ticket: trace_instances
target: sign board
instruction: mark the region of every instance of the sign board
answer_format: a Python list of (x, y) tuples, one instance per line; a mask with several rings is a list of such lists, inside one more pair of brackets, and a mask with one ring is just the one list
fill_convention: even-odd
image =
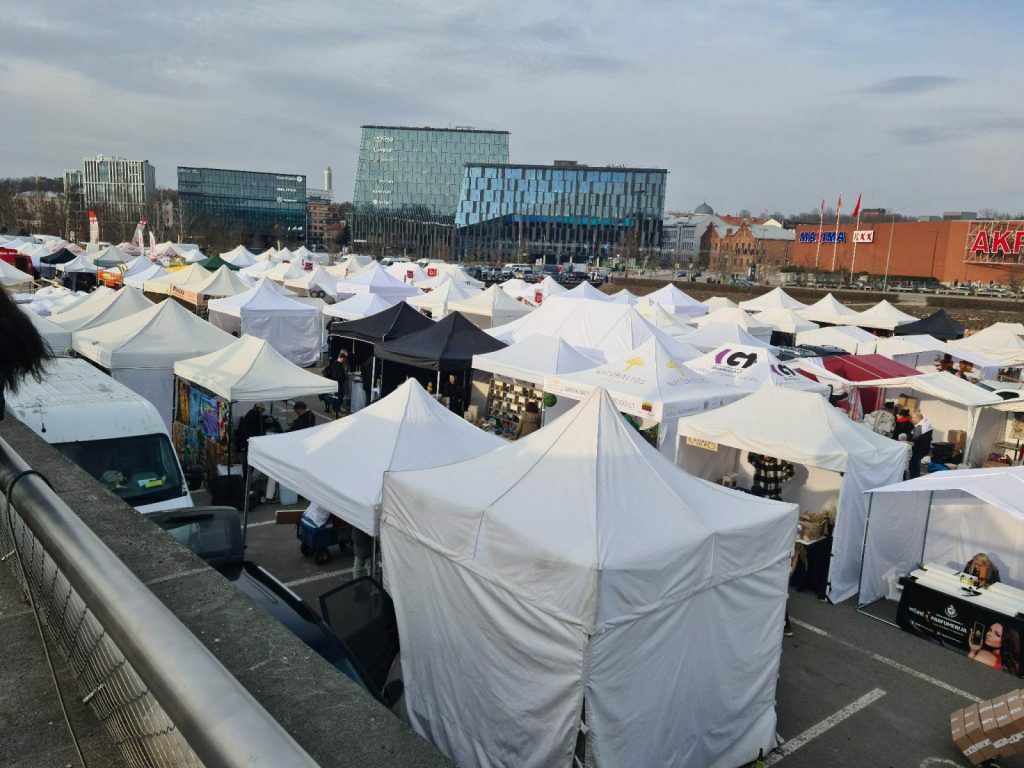
[[(821, 243), (833, 243), (837, 242), (842, 243), (846, 243), (846, 233), (842, 231), (825, 231), (821, 233)], [(814, 243), (818, 242), (818, 233), (813, 231), (808, 231), (799, 233), (799, 243)]]
[(853, 242), (858, 243), (872, 243), (874, 239), (874, 230), (857, 230), (853, 232)]
[(685, 439), (686, 445), (695, 447), (714, 452), (718, 452), (718, 444), (714, 442), (688, 436)]

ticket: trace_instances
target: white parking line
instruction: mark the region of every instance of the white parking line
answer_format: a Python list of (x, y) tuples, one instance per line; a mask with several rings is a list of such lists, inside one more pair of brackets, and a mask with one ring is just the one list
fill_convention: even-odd
[(834, 727), (887, 694), (884, 690), (876, 688), (817, 724), (785, 743), (767, 757), (765, 761), (767, 767), (776, 764), (811, 741)]
[(351, 568), (326, 572), (284, 583), (286, 587), (292, 587), (304, 584), (332, 578), (352, 573)]

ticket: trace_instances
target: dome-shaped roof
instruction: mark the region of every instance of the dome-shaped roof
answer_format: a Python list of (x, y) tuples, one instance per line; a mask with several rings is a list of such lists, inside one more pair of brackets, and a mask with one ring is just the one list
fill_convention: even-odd
[(694, 213), (699, 214), (703, 214), (714, 215), (714, 210), (705, 202), (704, 202), (695, 209)]

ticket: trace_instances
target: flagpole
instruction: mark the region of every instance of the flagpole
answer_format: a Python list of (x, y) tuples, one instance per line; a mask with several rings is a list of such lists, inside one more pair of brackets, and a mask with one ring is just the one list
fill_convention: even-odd
[(819, 229), (817, 239), (815, 262), (815, 271), (817, 272), (819, 265), (819, 257), (821, 241), (823, 230), (824, 200), (823, 200), (820, 208), (819, 219)]
[(851, 260), (850, 279), (851, 285), (854, 280), (854, 271), (857, 247), (857, 242), (856, 231), (859, 230), (859, 225), (861, 213), (858, 206), (855, 228), (853, 236), (853, 248)]
[(842, 197), (840, 192), (838, 208), (837, 209), (836, 228), (834, 233), (833, 248), (833, 254), (831, 271), (834, 272), (836, 267), (837, 248), (839, 237), (839, 230), (841, 210), (841, 203)]

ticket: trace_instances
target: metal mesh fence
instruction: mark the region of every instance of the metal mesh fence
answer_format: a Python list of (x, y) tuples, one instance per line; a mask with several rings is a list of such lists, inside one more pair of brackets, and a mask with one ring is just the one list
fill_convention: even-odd
[[(201, 768), (202, 764), (155, 698), (81, 597), (13, 508), (10, 515), (0, 514), (0, 551), (24, 589), (30, 590), (50, 647), (59, 651), (76, 683), (82, 701), (90, 707), (120, 751), (125, 763), (133, 768)], [(6, 504), (0, 499), (0, 513), (6, 509)], [(22, 574), (15, 548), (24, 567)]]

